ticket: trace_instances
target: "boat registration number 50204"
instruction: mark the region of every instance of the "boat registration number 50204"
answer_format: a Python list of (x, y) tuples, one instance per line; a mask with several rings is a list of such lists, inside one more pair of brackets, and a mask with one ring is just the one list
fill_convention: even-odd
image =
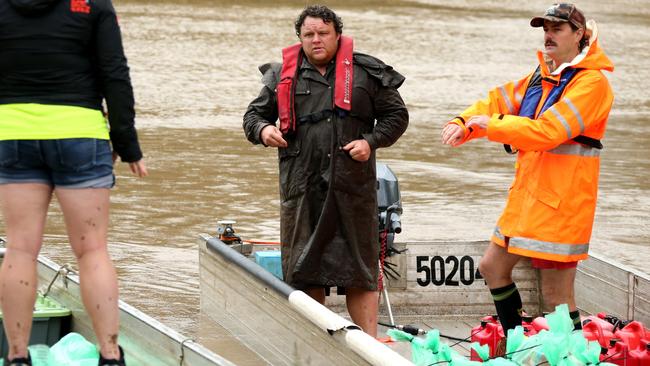
[(461, 257), (452, 255), (450, 256), (416, 256), (416, 271), (418, 276), (417, 283), (419, 286), (424, 287), (431, 285), (438, 286), (459, 286), (463, 285), (468, 286), (473, 284), (477, 279), (483, 279), (478, 270), (478, 259), (467, 255)]

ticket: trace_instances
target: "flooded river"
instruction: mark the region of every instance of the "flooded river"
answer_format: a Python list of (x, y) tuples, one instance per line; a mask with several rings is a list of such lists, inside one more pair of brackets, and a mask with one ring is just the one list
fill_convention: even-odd
[[(292, 22), (304, 5), (305, 1), (143, 0), (115, 0), (136, 93), (139, 133), (151, 176), (141, 181), (131, 177), (123, 163), (117, 168), (118, 182), (112, 196), (110, 248), (119, 272), (122, 298), (187, 335), (196, 335), (199, 302), (198, 283), (197, 233), (215, 233), (218, 219), (235, 219), (239, 233), (247, 238), (275, 240), (279, 237), (279, 210), (276, 151), (247, 143), (241, 128), (242, 113), (261, 88), (258, 64), (280, 60), (280, 49), (296, 41)], [(546, 1), (439, 0), (421, 1), (328, 1), (344, 20), (344, 33), (355, 37), (357, 50), (378, 56), (408, 78), (400, 90), (411, 114), (411, 126), (394, 147), (378, 151), (379, 159), (389, 164), (399, 178), (404, 207), (402, 240), (460, 239), (465, 240), (488, 239), (505, 201), (507, 189), (512, 178), (514, 158), (507, 155), (499, 144), (479, 140), (457, 149), (441, 146), (439, 135), (443, 123), (486, 94), (490, 88), (525, 75), (536, 66), (535, 50), (542, 44), (542, 31), (528, 26), (530, 17), (540, 13), (551, 3)], [(600, 0), (585, 2), (585, 13), (599, 22), (602, 46), (616, 65), (615, 73), (608, 75), (616, 97), (604, 143), (598, 208), (591, 249), (644, 272), (650, 260), (650, 92), (646, 84), (650, 77), (650, 2), (629, 0), (630, 6)], [(44, 253), (59, 262), (72, 262), (72, 254), (63, 243), (65, 239), (60, 211), (50, 210)]]

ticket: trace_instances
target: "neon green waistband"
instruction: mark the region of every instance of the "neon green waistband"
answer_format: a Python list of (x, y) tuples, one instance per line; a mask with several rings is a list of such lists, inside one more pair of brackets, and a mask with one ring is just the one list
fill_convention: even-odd
[(109, 140), (109, 129), (106, 121), (101, 111), (83, 107), (56, 105), (49, 105), (29, 103), (17, 103), (0, 105), (0, 140), (29, 140), (75, 138), (92, 138)]

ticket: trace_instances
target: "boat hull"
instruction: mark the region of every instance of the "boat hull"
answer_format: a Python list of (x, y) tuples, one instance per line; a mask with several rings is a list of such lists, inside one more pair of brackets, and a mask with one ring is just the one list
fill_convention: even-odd
[[(291, 305), (285, 295), (293, 289), (273, 289), (279, 286), (287, 286), (264, 269), (220, 241), (204, 234), (199, 240), (201, 311), (226, 328), (237, 338), (273, 365), (306, 365), (329, 364), (345, 365), (370, 364), (366, 359), (356, 359), (332, 336), (328, 335)], [(438, 328), (442, 333), (461, 338), (469, 336), (471, 328), (479, 323), (481, 318), (494, 312), (494, 304), (482, 278), (476, 271), (479, 260), (489, 242), (415, 242), (397, 244), (398, 249), (406, 251), (389, 259), (401, 276), (387, 281), (388, 295), (393, 315), (398, 324), (415, 324), (427, 329)], [(576, 277), (576, 300), (583, 314), (607, 313), (623, 319), (635, 319), (646, 324), (650, 324), (650, 281), (649, 277), (593, 254), (589, 259), (579, 264)], [(543, 310), (538, 270), (532, 268), (528, 259), (523, 259), (515, 268), (513, 275), (522, 296), (525, 310), (532, 315), (541, 314)], [(344, 297), (333, 295), (326, 300), (327, 306), (338, 313), (345, 314)], [(387, 322), (388, 315), (385, 298), (380, 309), (380, 317)], [(469, 350), (466, 345), (460, 344), (461, 354), (468, 354)], [(257, 246), (254, 250), (278, 249), (272, 246)], [(232, 263), (243, 260), (249, 264), (242, 266)], [(399, 352), (408, 358), (408, 349)]]
[(256, 264), (219, 241), (203, 235), (199, 241), (200, 259), (201, 311), (224, 327), (238, 339), (272, 365), (412, 365), (412, 363), (361, 331), (358, 327), (330, 311), (301, 292), (293, 289)]
[[(124, 350), (129, 365), (138, 366), (176, 366), (180, 365), (189, 366), (234, 366), (234, 364), (181, 334), (159, 322), (125, 302), (119, 301), (120, 319), (120, 336), (119, 341)], [(90, 342), (97, 343), (92, 327), (92, 321), (85, 311), (81, 298), (78, 276), (66, 270), (44, 256), (39, 256), (37, 269), (39, 288), (43, 292), (50, 286), (48, 296), (72, 311), (71, 331), (81, 334)]]

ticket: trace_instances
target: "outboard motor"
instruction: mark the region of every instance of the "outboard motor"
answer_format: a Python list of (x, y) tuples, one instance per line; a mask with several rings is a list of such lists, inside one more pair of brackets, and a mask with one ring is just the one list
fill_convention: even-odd
[(377, 175), (377, 195), (379, 223), (380, 238), (382, 233), (386, 233), (386, 256), (391, 256), (400, 252), (393, 247), (394, 239), (395, 234), (399, 234), (402, 230), (401, 225), (401, 220), (402, 208), (400, 192), (397, 178), (391, 169), (385, 163), (376, 163)]
[(397, 265), (391, 262), (386, 258), (403, 252), (394, 248), (394, 237), (401, 232), (401, 219), (402, 209), (401, 198), (397, 178), (390, 168), (386, 164), (380, 163), (376, 163), (377, 177), (377, 195), (379, 224), (380, 256), (380, 281), (379, 285), (389, 317), (390, 325), (395, 325), (389, 298), (387, 288), (384, 284), (384, 276), (393, 280), (397, 280), (401, 275), (397, 270)]

